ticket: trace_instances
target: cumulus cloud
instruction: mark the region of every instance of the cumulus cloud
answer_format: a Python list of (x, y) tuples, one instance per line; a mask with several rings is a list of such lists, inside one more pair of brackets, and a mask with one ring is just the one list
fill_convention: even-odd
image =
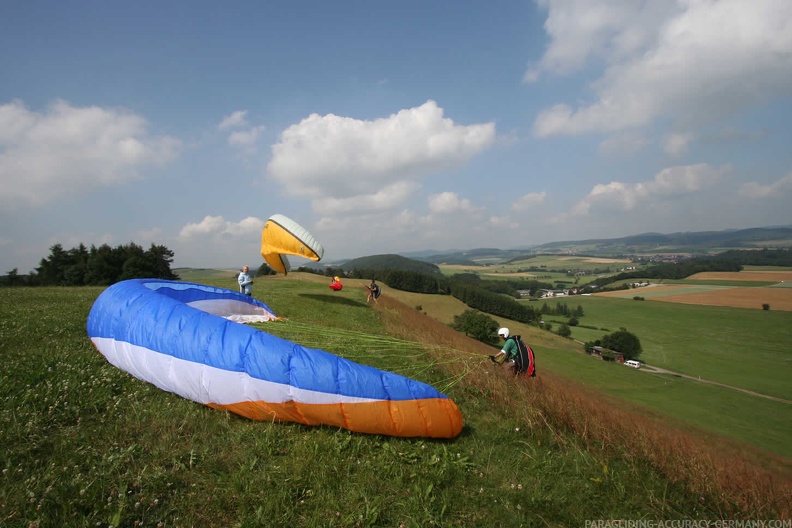
[(515, 211), (523, 211), (528, 210), (544, 202), (547, 196), (547, 192), (532, 192), (524, 195), (515, 200), (511, 207)]
[(254, 150), (258, 140), (265, 129), (263, 125), (261, 126), (253, 127), (247, 130), (233, 132), (228, 138), (229, 145), (249, 152), (250, 151)]
[(469, 200), (464, 198), (460, 198), (455, 192), (443, 192), (429, 197), (428, 203), (429, 211), (434, 214), (447, 214), (459, 212), (472, 212), (477, 210)]
[(247, 154), (255, 152), (257, 143), (266, 128), (264, 125), (255, 126), (251, 126), (247, 119), (248, 110), (238, 110), (223, 118), (218, 126), (219, 130), (224, 131), (232, 129), (236, 129), (228, 135), (227, 141), (229, 145)]
[(230, 238), (228, 237), (249, 239), (251, 235), (260, 234), (265, 222), (259, 218), (253, 217), (248, 217), (238, 222), (229, 221), (220, 216), (216, 216), (206, 215), (203, 220), (197, 223), (191, 223), (187, 224), (180, 230), (179, 239), (184, 240)]
[(656, 174), (653, 180), (645, 182), (627, 183), (615, 181), (605, 184), (598, 184), (580, 201), (573, 207), (572, 214), (576, 216), (582, 216), (590, 214), (593, 209), (616, 209), (626, 211), (634, 210), (638, 207), (686, 194), (694, 193), (712, 186), (729, 171), (729, 167), (713, 167), (707, 164), (694, 164), (696, 165), (680, 166), (667, 168)]
[(219, 130), (225, 130), (230, 128), (234, 128), (243, 127), (248, 125), (246, 117), (247, 115), (247, 110), (239, 110), (241, 111), (236, 111), (229, 115), (223, 118), (218, 126)]
[(364, 198), (379, 192), (382, 188), (402, 182), (415, 182), (431, 171), (462, 165), (473, 155), (491, 146), (495, 137), (495, 123), (458, 125), (444, 115), (443, 109), (431, 100), (420, 106), (402, 110), (386, 118), (362, 120), (330, 114), (324, 115), (313, 114), (282, 132), (279, 142), (273, 146), (268, 171), (271, 178), (282, 186), (288, 195), (316, 198), (316, 204), (327, 203), (327, 197), (343, 200), (354, 197)]
[(75, 107), (62, 100), (56, 101), (42, 113), (29, 110), (20, 100), (0, 105), (0, 202), (19, 205), (40, 205), (53, 201), (62, 194), (84, 192), (96, 186), (108, 186), (121, 184), (141, 177), (139, 170), (147, 166), (166, 164), (177, 156), (181, 146), (179, 140), (169, 137), (155, 137), (148, 134), (146, 119), (127, 111), (97, 107)]
[(413, 192), (420, 188), (420, 183), (405, 181), (398, 181), (370, 194), (341, 197), (329, 196), (317, 198), (312, 201), (312, 206), (315, 212), (323, 215), (346, 214), (363, 214), (375, 212), (389, 211), (403, 204)]
[(783, 97), (792, 91), (792, 2), (785, 0), (759, 0), (681, 1), (649, 0), (643, 2), (601, 1), (594, 5), (586, 0), (541, 0), (549, 12), (546, 26), (551, 42), (541, 62), (527, 73), (528, 81), (549, 73), (564, 74), (583, 68), (597, 59), (606, 67), (603, 73), (592, 85), (595, 101), (575, 107), (560, 103), (540, 113), (534, 123), (534, 132), (538, 137), (619, 131), (648, 125), (661, 118), (688, 128), (727, 119), (750, 107), (776, 97)]
[(763, 185), (755, 182), (751, 182), (743, 184), (739, 191), (740, 196), (753, 199), (760, 199), (772, 197), (787, 197), (792, 191), (792, 172), (769, 185)]
[(531, 66), (525, 74), (524, 82), (537, 81), (543, 74), (569, 74), (581, 68), (591, 59), (615, 61), (627, 58), (647, 47), (656, 37), (658, 30), (655, 20), (667, 17), (673, 11), (673, 2), (662, 1), (635, 2), (620, 0), (537, 0), (539, 6), (549, 11), (544, 27), (551, 40), (549, 47), (539, 63)]

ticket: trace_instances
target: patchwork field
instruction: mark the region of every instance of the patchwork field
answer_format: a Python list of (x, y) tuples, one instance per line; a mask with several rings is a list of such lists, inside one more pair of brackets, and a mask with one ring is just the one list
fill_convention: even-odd
[[(761, 310), (768, 304), (771, 310), (792, 311), (792, 286), (792, 275), (792, 271), (745, 271), (741, 272), (709, 272), (696, 274), (686, 279), (693, 281), (727, 281), (746, 282), (746, 286), (729, 286), (690, 284), (654, 285), (634, 289), (599, 293), (595, 296), (625, 298), (642, 297), (646, 300), (699, 305), (745, 308)], [(774, 286), (750, 286), (751, 282), (771, 283), (776, 282)]]
[(774, 281), (779, 282), (792, 281), (792, 271), (741, 271), (739, 272), (710, 272), (698, 273), (687, 278), (690, 280), (724, 280), (747, 281)]

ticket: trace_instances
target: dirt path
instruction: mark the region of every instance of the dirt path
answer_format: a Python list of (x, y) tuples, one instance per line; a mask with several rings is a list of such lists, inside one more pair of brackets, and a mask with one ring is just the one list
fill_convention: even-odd
[[(754, 396), (768, 399), (792, 405), (792, 401), (774, 396), (764, 394), (746, 389), (729, 385), (684, 374), (654, 366), (642, 363), (640, 370), (648, 373), (662, 375), (669, 375), (690, 380), (722, 387), (741, 392)], [(582, 345), (585, 343), (575, 340)], [(582, 354), (586, 353), (581, 351)]]
[(788, 404), (792, 404), (792, 401), (777, 397), (760, 393), (746, 389), (725, 384), (692, 376), (645, 364), (642, 364), (640, 369), (648, 373), (666, 375), (670, 375), (691, 380), (714, 385), (742, 392), (750, 395), (764, 398)]

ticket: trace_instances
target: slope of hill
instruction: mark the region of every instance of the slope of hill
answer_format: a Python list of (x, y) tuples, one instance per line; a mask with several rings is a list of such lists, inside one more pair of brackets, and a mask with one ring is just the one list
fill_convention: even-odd
[(395, 254), (383, 254), (363, 257), (347, 261), (339, 266), (346, 271), (356, 270), (378, 270), (387, 269), (405, 271), (409, 271), (426, 274), (441, 274), (439, 267), (434, 264), (408, 258)]

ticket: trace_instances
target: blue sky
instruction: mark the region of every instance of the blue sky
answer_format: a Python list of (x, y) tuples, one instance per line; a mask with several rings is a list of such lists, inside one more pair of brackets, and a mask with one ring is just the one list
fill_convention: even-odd
[(162, 244), (175, 251), (175, 267), (258, 267), (261, 229), (269, 216), (280, 212), (302, 225), (324, 245), (326, 261), (385, 253), (491, 247), (506, 249), (554, 241), (792, 224), (792, 2), (785, 0), (574, 0), (421, 2), (99, 1), (59, 2), (25, 0), (0, 3), (0, 272), (33, 270), (53, 245)]

